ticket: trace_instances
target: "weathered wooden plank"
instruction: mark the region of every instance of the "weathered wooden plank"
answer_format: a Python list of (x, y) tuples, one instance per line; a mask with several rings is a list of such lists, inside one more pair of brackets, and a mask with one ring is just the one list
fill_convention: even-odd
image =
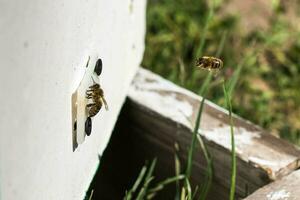
[[(144, 69), (140, 69), (133, 82), (129, 92), (129, 102), (128, 115), (136, 140), (136, 145), (139, 146), (142, 152), (151, 156), (159, 156), (164, 165), (161, 170), (171, 169), (173, 167), (174, 145), (175, 141), (179, 144), (181, 149), (180, 156), (184, 164), (187, 149), (190, 143), (192, 131), (200, 103), (201, 97), (170, 82)], [(238, 169), (237, 174), (237, 197), (245, 197), (245, 193), (251, 193), (270, 182), (288, 174), (292, 171), (299, 167), (300, 151), (292, 145), (267, 133), (259, 127), (247, 121), (235, 116), (234, 123)], [(230, 143), (230, 129), (229, 125), (228, 112), (220, 107), (206, 100), (200, 130), (199, 131), (202, 135), (214, 160), (214, 181), (210, 199), (227, 199), (229, 190), (231, 169), (230, 162), (231, 158)], [(203, 176), (206, 165), (200, 149), (195, 156), (193, 178), (195, 183), (199, 182)]]
[(300, 198), (300, 170), (297, 170), (289, 175), (266, 186), (258, 190), (244, 200), (295, 200), (299, 200)]

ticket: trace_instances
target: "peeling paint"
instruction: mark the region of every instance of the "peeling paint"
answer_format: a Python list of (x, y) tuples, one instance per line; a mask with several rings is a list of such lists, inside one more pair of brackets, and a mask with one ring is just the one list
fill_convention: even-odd
[(180, 93), (191, 97), (198, 100), (201, 100), (202, 98), (192, 92), (174, 85), (175, 84), (167, 80), (163, 79), (157, 75), (151, 72), (144, 69), (142, 69), (139, 71), (140, 75), (135, 77), (134, 81), (134, 85), (139, 86), (139, 88), (143, 88), (143, 90), (166, 90), (167, 87), (168, 91), (175, 93)]
[[(159, 113), (163, 116), (170, 119), (191, 129), (193, 128), (194, 121), (193, 121), (197, 113), (195, 102), (200, 104), (202, 98), (194, 93), (178, 86), (171, 82), (166, 80), (155, 74), (144, 69), (140, 69), (133, 82), (133, 87), (130, 88), (129, 97), (154, 111)], [(263, 133), (261, 128), (256, 126), (250, 122), (242, 119), (234, 115), (235, 119), (241, 119), (245, 125), (235, 126), (234, 131), (236, 146), (236, 151), (239, 157), (246, 162), (252, 163), (250, 165), (264, 169), (267, 173), (270, 179), (274, 180), (278, 176), (287, 172), (281, 170), (298, 159), (293, 155), (279, 150), (281, 149), (274, 146), (271, 149), (270, 145), (264, 142)], [(203, 126), (197, 131), (207, 139), (231, 151), (230, 126), (224, 121), (223, 117), (228, 115), (228, 111), (207, 100), (205, 102), (205, 106), (212, 108), (217, 115), (213, 117), (204, 111), (202, 120), (211, 120), (211, 126)], [(249, 129), (249, 124), (251, 125), (251, 129)]]
[[(164, 90), (167, 88), (171, 91), (175, 93), (181, 93), (181, 94), (189, 96), (189, 97), (199, 101), (200, 104), (202, 97), (186, 89), (179, 87), (172, 82), (162, 78), (156, 74), (150, 71), (141, 68), (138, 73), (141, 75), (135, 77), (137, 77), (134, 81), (134, 85), (140, 85), (140, 88), (142, 88), (146, 90), (151, 90), (155, 89), (160, 90)], [(219, 106), (214, 103), (207, 100), (206, 99), (205, 104), (221, 112), (228, 115), (229, 113), (227, 110)], [(252, 124), (248, 120), (243, 120), (246, 122)], [(234, 115), (234, 117), (241, 118), (238, 116)]]
[[(153, 75), (151, 75), (151, 79), (146, 76), (139, 76), (134, 81), (136, 86), (134, 91), (129, 91), (130, 94), (135, 96), (135, 98), (157, 111), (161, 113), (165, 116), (188, 127), (191, 127), (191, 121), (189, 120), (193, 113), (193, 105), (189, 102), (185, 100), (179, 100), (177, 97), (177, 92), (182, 94), (184, 90), (180, 88), (174, 86), (174, 84), (168, 81), (162, 80), (157, 80), (153, 78)], [(162, 94), (159, 93), (167, 92), (168, 95), (165, 95), (162, 99)], [(142, 70), (143, 72), (151, 74), (149, 72)], [(168, 91), (164, 90), (168, 87)]]
[(271, 192), (268, 194), (267, 195), (267, 199), (270, 200), (288, 200), (288, 199), (290, 196), (290, 192), (286, 192), (284, 189), (282, 190)]
[[(176, 98), (176, 94), (172, 94), (164, 97), (165, 98), (159, 98), (161, 95), (156, 92), (150, 91), (145, 92), (143, 91), (138, 91), (141, 93), (136, 93), (136, 96), (137, 95), (141, 94), (141, 98), (136, 98), (139, 99), (143, 104), (150, 105), (155, 111), (159, 112), (177, 122), (181, 123), (185, 125), (190, 126), (190, 122), (189, 119), (191, 116), (193, 112), (193, 107), (189, 102), (185, 101), (180, 101)], [(159, 101), (156, 100), (159, 99)]]
[(278, 161), (274, 162), (275, 161), (271, 161), (256, 157), (252, 156), (250, 156), (249, 155), (248, 160), (254, 163), (256, 163), (263, 166), (274, 166), (278, 165)]
[[(228, 149), (231, 149), (231, 147), (230, 126), (226, 126), (224, 127), (220, 127), (209, 130), (203, 130), (199, 129), (199, 132), (203, 135), (208, 139), (214, 141)], [(254, 144), (253, 140), (256, 138), (260, 138), (260, 132), (251, 132), (246, 129), (242, 127), (235, 127), (234, 130), (236, 146), (236, 149), (238, 153), (243, 153), (242, 149), (246, 148), (246, 146), (252, 145)]]

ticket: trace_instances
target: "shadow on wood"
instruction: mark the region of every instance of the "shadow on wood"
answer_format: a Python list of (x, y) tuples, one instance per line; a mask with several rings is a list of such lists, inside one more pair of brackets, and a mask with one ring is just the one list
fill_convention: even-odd
[[(149, 143), (148, 139), (144, 138), (140, 131), (136, 131), (138, 128), (130, 116), (131, 104), (128, 99), (123, 107), (109, 143), (101, 158), (101, 162), (98, 170), (90, 186), (87, 196), (87, 198), (93, 189), (93, 199), (108, 199), (106, 200), (121, 199), (125, 196), (125, 192), (131, 188), (135, 181), (143, 165), (149, 163), (157, 156), (158, 160), (154, 175), (155, 175), (156, 179), (154, 183), (170, 176), (174, 176), (174, 152), (165, 152), (156, 142), (152, 147)], [(174, 187), (167, 187), (162, 194), (157, 196), (157, 198), (166, 199), (172, 198), (174, 191)], [(169, 160), (165, 160), (166, 156), (168, 156)], [(150, 155), (149, 150), (154, 152)], [(150, 148), (147, 150), (143, 149), (145, 148)]]

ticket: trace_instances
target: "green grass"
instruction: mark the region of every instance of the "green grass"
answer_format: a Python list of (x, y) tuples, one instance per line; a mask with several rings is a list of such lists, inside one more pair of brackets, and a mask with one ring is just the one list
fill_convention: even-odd
[(185, 173), (187, 178), (189, 179), (191, 175), (192, 169), (193, 156), (196, 149), (196, 144), (198, 132), (200, 125), (201, 118), (203, 109), (204, 108), (204, 104), (205, 98), (203, 98), (201, 102), (201, 104), (198, 112), (197, 117), (196, 123), (193, 131), (191, 143), (188, 154), (188, 157), (186, 171)]
[[(271, 15), (267, 21), (270, 25), (265, 29), (254, 29), (250, 31), (242, 29), (241, 18), (238, 14), (231, 14), (224, 11), (230, 0), (222, 0), (214, 1), (214, 5), (207, 4), (213, 1), (195, 0), (162, 0), (158, 1), (149, 1), (147, 11), (147, 30), (145, 55), (142, 65), (172, 81), (197, 93), (201, 93), (199, 85), (204, 84), (207, 76), (211, 76), (210, 85), (206, 98), (220, 105), (224, 105), (225, 100), (222, 89), (219, 85), (222, 84), (223, 77), (227, 80), (235, 73), (240, 73), (239, 81), (234, 88), (235, 94), (232, 98), (232, 109), (235, 113), (296, 144), (300, 145), (300, 94), (299, 90), (300, 82), (300, 29), (295, 20), (288, 16), (288, 9), (284, 7), (282, 1), (274, 1), (270, 3)], [(195, 59), (201, 55), (218, 55), (224, 62), (224, 70), (216, 77), (201, 71), (194, 70)], [(224, 51), (216, 54), (223, 40)], [(300, 6), (293, 6), (293, 9), (300, 9)]]
[(126, 200), (131, 200), (133, 198), (133, 194), (135, 193), (142, 181), (146, 172), (147, 168), (146, 166), (143, 166), (139, 174), (139, 175), (136, 180), (134, 184), (131, 189), (127, 192), (126, 193), (125, 197), (123, 198)]
[(144, 165), (141, 170), (134, 184), (131, 189), (127, 192), (125, 194), (124, 200), (137, 200), (152, 199), (156, 196), (159, 191), (163, 190), (165, 186), (178, 181), (180, 180), (184, 180), (186, 176), (180, 174), (173, 177), (166, 178), (166, 179), (153, 185), (150, 184), (152, 183), (155, 178), (153, 175), (156, 163), (156, 159), (155, 159), (151, 162), (150, 166)]
[[(232, 170), (231, 174), (231, 178), (230, 195), (230, 200), (234, 200), (235, 193), (236, 177), (236, 156), (235, 149), (234, 130), (233, 126), (234, 127), (232, 115), (232, 114), (231, 95), (230, 90), (226, 88), (225, 83), (223, 83), (224, 96), (225, 96), (226, 101), (226, 105), (229, 111), (230, 124), (231, 142), (231, 153), (232, 157), (231, 166)], [(232, 86), (233, 86), (234, 82), (233, 82), (229, 85)], [(229, 88), (231, 88), (230, 86)]]
[[(212, 73), (209, 73), (201, 87), (199, 93), (202, 97), (201, 103), (198, 111), (194, 129), (193, 131), (191, 143), (188, 154), (188, 157), (186, 170), (185, 174), (188, 181), (189, 180), (192, 172), (193, 159), (194, 153), (196, 149), (196, 141), (198, 141), (203, 152), (206, 160), (207, 166), (207, 170), (205, 174), (206, 176), (204, 183), (200, 191), (199, 200), (205, 200), (210, 188), (212, 180), (213, 172), (213, 168), (212, 161), (207, 148), (203, 141), (202, 136), (198, 134), (200, 126), (202, 113), (203, 111), (206, 93), (209, 87), (212, 77)], [(214, 13), (215, 6), (213, 0), (213, 5), (210, 5), (208, 14), (207, 15), (199, 47), (197, 50), (197, 57), (202, 56), (202, 52), (206, 41), (206, 36), (208, 29), (210, 23), (213, 17)], [(218, 50), (218, 54), (222, 52), (224, 41), (222, 41)], [(189, 185), (184, 184), (187, 189)], [(191, 199), (193, 197), (188, 196), (188, 199)], [(196, 190), (193, 196), (196, 196)]]

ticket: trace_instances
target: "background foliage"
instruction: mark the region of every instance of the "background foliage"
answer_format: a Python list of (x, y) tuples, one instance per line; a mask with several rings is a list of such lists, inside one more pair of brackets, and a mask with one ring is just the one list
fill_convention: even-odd
[(184, 87), (198, 93), (208, 72), (195, 68), (195, 61), (197, 57), (201, 38), (204, 33), (206, 17), (210, 16), (211, 20), (207, 28), (205, 45), (202, 54), (213, 56), (217, 54), (219, 44), (223, 40), (225, 41), (223, 50), (220, 57), (224, 62), (224, 68), (214, 77), (207, 95), (208, 99), (222, 106), (225, 100), (222, 89), (219, 85), (223, 78), (231, 77), (238, 66), (242, 66), (240, 76), (232, 100), (233, 112), (267, 129), (273, 133), (289, 140), (300, 146), (300, 24), (296, 24), (300, 19), (300, 1), (260, 0), (255, 1), (249, 0), (218, 0), (214, 1), (214, 10), (211, 14), (208, 3), (213, 1), (196, 0), (149, 0), (147, 10), (147, 24), (146, 47), (144, 58), (142, 65), (147, 68)]

